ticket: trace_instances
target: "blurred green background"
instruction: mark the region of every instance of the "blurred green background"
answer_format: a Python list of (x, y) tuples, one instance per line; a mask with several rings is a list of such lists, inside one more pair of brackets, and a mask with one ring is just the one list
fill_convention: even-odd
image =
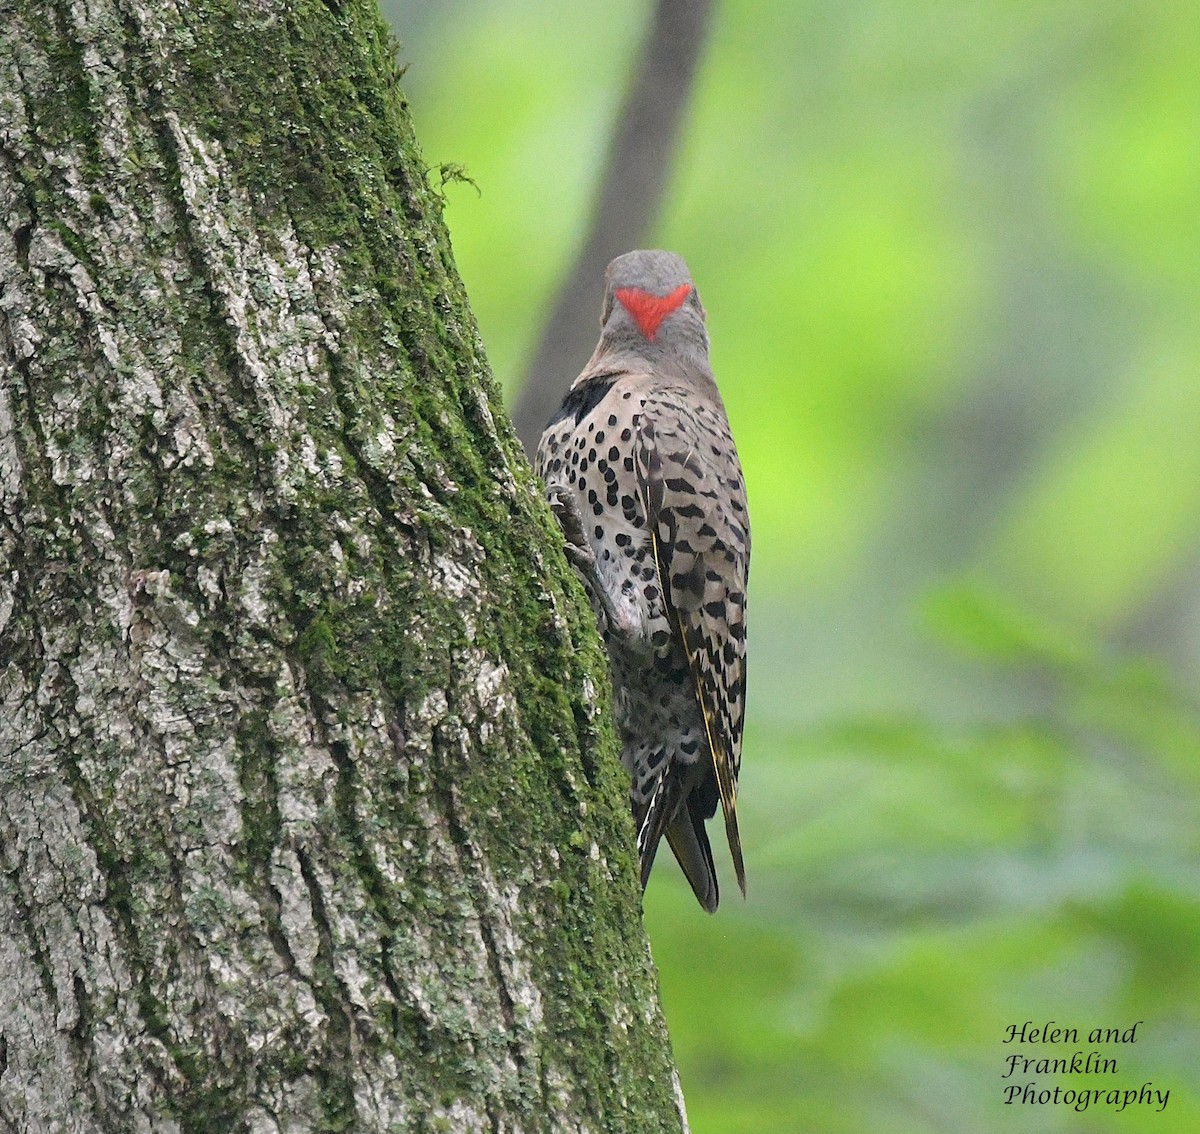
[[(1200, 18), (1194, 0), (728, 2), (718, 6), (664, 215), (651, 241), (687, 257), (710, 315), (714, 362), (745, 465), (754, 524), (749, 709), (740, 802), (750, 895), (743, 904), (721, 857), (725, 902), (715, 919), (700, 912), (668, 855), (650, 883), (645, 911), (694, 1132), (1200, 1131), (1200, 49)], [(419, 137), (430, 165), (460, 163), (479, 188), (448, 182), (448, 223), (494, 368), (511, 396), (583, 233), (610, 131), (651, 7), (633, 0), (587, 5), (510, 0), (385, 3), (398, 35)], [(1116, 1076), (1045, 1077), (1042, 1086), (1170, 1089), (1167, 1109), (1004, 1105), (1003, 1080), (1006, 1026), (1030, 1019), (1080, 1028), (1139, 1025), (1136, 1045), (1101, 1049), (1119, 1062)]]

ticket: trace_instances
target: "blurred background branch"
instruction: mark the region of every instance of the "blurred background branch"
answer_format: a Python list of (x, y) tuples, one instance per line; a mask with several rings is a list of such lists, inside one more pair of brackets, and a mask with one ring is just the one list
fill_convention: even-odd
[(590, 353), (596, 339), (604, 269), (612, 257), (642, 245), (658, 213), (672, 170), (678, 141), (710, 19), (712, 0), (658, 0), (639, 60), (616, 122), (588, 233), (554, 301), (513, 409), (514, 424), (527, 452), (532, 452), (543, 428)]

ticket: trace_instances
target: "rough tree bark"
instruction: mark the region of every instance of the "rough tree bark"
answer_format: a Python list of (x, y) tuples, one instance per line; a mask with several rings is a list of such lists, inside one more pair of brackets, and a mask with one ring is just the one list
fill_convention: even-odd
[(393, 54), (372, 0), (0, 0), (0, 1127), (21, 1131), (678, 1130), (686, 1126), (641, 921), (624, 787), (604, 704), (606, 677), (589, 610), (555, 547), (555, 533), (499, 405), (409, 124)]

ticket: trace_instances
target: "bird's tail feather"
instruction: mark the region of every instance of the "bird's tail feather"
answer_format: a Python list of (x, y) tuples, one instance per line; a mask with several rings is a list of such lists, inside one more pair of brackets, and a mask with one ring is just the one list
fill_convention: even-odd
[(702, 907), (712, 914), (717, 908), (719, 895), (714, 862), (698, 799), (695, 793), (689, 793), (686, 807), (680, 807), (684, 785), (677, 777), (663, 775), (639, 827), (638, 846), (642, 889), (646, 887), (660, 840), (665, 835), (669, 845)]
[(666, 831), (668, 843), (689, 882), (698, 901), (708, 913), (714, 913), (718, 907), (719, 895), (715, 866), (703, 819), (692, 806), (696, 798), (694, 794), (688, 799), (688, 807), (681, 810)]
[(640, 819), (638, 826), (637, 846), (639, 857), (641, 886), (644, 891), (647, 884), (661, 838), (666, 831), (671, 816), (678, 802), (678, 785), (674, 778), (663, 774), (659, 779), (655, 792)]

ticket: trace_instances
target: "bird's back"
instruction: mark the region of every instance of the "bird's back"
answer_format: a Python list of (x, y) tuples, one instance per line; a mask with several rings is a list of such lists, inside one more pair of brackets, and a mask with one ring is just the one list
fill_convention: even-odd
[(675, 382), (662, 374), (628, 369), (582, 375), (543, 435), (538, 452), (539, 471), (548, 485), (560, 485), (574, 496), (595, 563), (595, 577), (607, 595), (616, 625), (600, 620), (613, 671), (617, 723), (628, 772), (645, 884), (660, 836), (665, 833), (703, 905), (716, 908), (717, 886), (704, 824), (722, 801), (739, 881), (745, 886), (734, 810), (745, 698), (745, 593), (750, 549), (743, 476), (719, 395), (709, 376), (681, 375)]

